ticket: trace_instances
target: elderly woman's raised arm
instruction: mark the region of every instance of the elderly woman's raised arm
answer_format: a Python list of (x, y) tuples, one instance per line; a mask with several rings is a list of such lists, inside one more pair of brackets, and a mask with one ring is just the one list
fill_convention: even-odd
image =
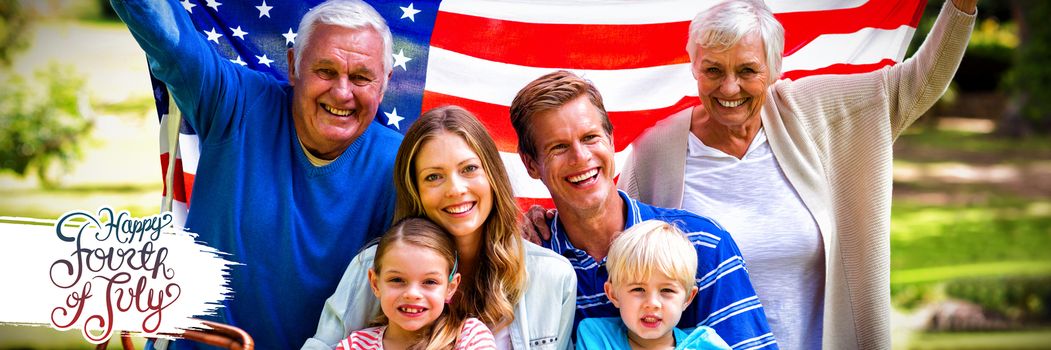
[(917, 52), (909, 59), (887, 71), (887, 91), (890, 98), (892, 135), (898, 135), (932, 106), (943, 94), (955, 74), (966, 49), (973, 25), (976, 11), (975, 0), (952, 0), (952, 4), (946, 3), (926, 39)]

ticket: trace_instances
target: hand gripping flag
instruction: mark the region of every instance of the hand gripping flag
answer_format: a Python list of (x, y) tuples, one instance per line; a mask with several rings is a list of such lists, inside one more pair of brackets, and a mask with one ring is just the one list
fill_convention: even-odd
[[(385, 17), (393, 33), (394, 74), (375, 122), (403, 133), (422, 111), (446, 104), (461, 105), (479, 117), (494, 137), (511, 176), (516, 195), (523, 206), (535, 202), (551, 208), (550, 196), (543, 184), (529, 177), (516, 152), (517, 139), (509, 121), (509, 106), (517, 91), (531, 80), (557, 69), (569, 69), (597, 84), (615, 128), (616, 164), (623, 164), (633, 140), (648, 127), (679, 110), (699, 104), (685, 46), (689, 21), (700, 11), (718, 2), (713, 0), (678, 0), (601, 2), (485, 0), (461, 0), (431, 1), (408, 0), (404, 1), (373, 1), (374, 8)], [(845, 74), (872, 71), (901, 61), (927, 1), (919, 0), (780, 0), (767, 1), (786, 30), (782, 79), (793, 79), (816, 74)], [(287, 80), (286, 51), (294, 41), (300, 17), (320, 0), (299, 2), (272, 0), (226, 1), (182, 0), (182, 5), (202, 35), (232, 62)], [(195, 133), (189, 126), (169, 116), (169, 100), (163, 83), (153, 80), (161, 123), (161, 161), (165, 179), (165, 196), (182, 219), (190, 206), (199, 150)]]

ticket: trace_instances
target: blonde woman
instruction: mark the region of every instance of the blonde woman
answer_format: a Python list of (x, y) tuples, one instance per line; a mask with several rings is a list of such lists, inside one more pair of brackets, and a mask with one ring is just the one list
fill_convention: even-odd
[[(451, 310), (480, 320), (493, 330), (498, 349), (569, 349), (576, 299), (576, 280), (574, 271), (566, 259), (548, 250), (522, 240), (518, 227), (519, 212), (514, 199), (509, 179), (494, 142), (481, 123), (465, 109), (452, 106), (434, 109), (425, 113), (410, 127), (399, 149), (395, 164), (394, 179), (397, 197), (394, 221), (413, 216), (426, 216), (449, 232), (457, 246), (461, 284), (450, 304)], [(373, 260), (376, 248), (370, 247), (358, 254), (350, 264), (334, 295), (326, 301), (316, 335), (307, 341), (303, 348), (330, 348), (350, 332), (367, 326), (367, 322), (379, 312), (379, 305), (367, 286), (367, 272)]]

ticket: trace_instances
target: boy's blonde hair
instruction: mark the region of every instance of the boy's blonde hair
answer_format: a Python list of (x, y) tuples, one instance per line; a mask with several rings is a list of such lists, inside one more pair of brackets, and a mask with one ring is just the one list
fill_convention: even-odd
[(659, 273), (679, 281), (686, 291), (696, 285), (697, 255), (693, 245), (681, 230), (672, 224), (658, 220), (648, 220), (633, 226), (614, 239), (609, 251), (606, 264), (610, 282), (613, 286), (646, 280), (655, 273)]

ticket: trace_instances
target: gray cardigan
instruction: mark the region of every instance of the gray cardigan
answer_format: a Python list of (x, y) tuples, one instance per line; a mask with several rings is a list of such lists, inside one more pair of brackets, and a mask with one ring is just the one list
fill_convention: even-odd
[[(571, 349), (571, 335), (576, 306), (576, 275), (567, 259), (549, 250), (528, 242), (523, 242), (527, 277), (527, 285), (523, 298), (514, 307), (514, 319), (509, 327), (512, 349)], [(305, 342), (302, 349), (332, 349), (352, 331), (363, 329), (372, 318), (380, 312), (380, 306), (368, 283), (367, 271), (371, 268), (377, 246), (373, 245), (357, 255), (347, 268), (334, 294), (327, 299), (323, 307), (316, 334)]]
[[(823, 238), (826, 258), (825, 271), (823, 347), (827, 349), (890, 349), (890, 258), (889, 233), (892, 175), (892, 147), (895, 139), (942, 95), (955, 73), (967, 45), (974, 19), (946, 1), (936, 23), (921, 49), (911, 58), (895, 66), (864, 74), (811, 76), (794, 81), (782, 80), (771, 86), (761, 113), (763, 127), (776, 160), (816, 221)], [(691, 112), (687, 109), (655, 125), (636, 141), (618, 185), (631, 196), (658, 206), (682, 208), (685, 164)]]

